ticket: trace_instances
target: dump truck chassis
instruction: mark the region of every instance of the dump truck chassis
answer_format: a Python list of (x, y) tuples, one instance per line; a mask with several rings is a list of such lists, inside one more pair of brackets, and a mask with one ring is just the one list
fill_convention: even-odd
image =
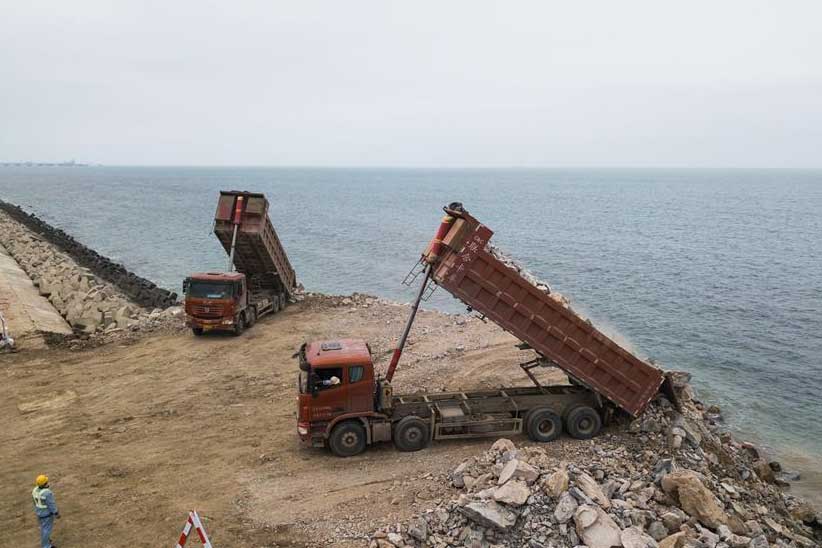
[(391, 406), (376, 413), (342, 416), (324, 424), (312, 424), (311, 446), (328, 446), (339, 456), (350, 456), (333, 444), (334, 430), (351, 421), (363, 424), (364, 446), (392, 440), (401, 450), (405, 450), (397, 440), (397, 427), (405, 419), (417, 419), (426, 425), (424, 442), (410, 450), (422, 449), (434, 440), (474, 438), (528, 433), (533, 441), (547, 441), (535, 437), (529, 427), (531, 419), (537, 411), (552, 419), (555, 430), (543, 437), (553, 439), (568, 429), (566, 425), (572, 410), (585, 408), (588, 413), (594, 412), (598, 416), (593, 429), (578, 437), (589, 438), (596, 434), (610, 413), (598, 403), (595, 394), (583, 387), (572, 385), (542, 386), (504, 388), (492, 390), (396, 395), (391, 398)]

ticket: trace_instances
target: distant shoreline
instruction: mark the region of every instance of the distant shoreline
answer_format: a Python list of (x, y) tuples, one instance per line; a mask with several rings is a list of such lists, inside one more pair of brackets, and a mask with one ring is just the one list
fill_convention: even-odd
[(29, 161), (23, 162), (0, 162), (0, 167), (90, 167), (90, 164), (78, 163), (72, 160), (67, 162), (33, 162)]

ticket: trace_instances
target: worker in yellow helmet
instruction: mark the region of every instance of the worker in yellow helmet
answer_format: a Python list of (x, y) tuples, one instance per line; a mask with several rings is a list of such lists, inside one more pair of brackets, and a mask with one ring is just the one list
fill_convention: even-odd
[(38, 475), (35, 481), (35, 486), (32, 492), (35, 513), (38, 518), (40, 531), (41, 543), (41, 548), (57, 548), (52, 543), (50, 538), (53, 526), (54, 519), (60, 517), (53, 493), (49, 487), (49, 480), (47, 476), (43, 475)]

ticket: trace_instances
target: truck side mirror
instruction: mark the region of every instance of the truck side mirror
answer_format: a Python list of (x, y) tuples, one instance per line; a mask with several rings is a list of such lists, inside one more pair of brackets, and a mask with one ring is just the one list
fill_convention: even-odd
[(182, 291), (184, 295), (188, 292), (188, 288), (190, 284), (190, 278), (185, 278), (182, 283)]

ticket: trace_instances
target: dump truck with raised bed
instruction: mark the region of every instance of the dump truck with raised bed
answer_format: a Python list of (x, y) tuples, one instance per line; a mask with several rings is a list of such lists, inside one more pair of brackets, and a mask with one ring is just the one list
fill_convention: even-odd
[[(410, 315), (384, 376), (376, 375), (369, 346), (365, 342), (352, 339), (306, 343), (295, 356), (299, 359), (298, 433), (304, 445), (327, 446), (338, 456), (352, 456), (376, 442), (392, 441), (402, 451), (420, 450), (433, 440), (526, 433), (532, 440), (546, 442), (557, 438), (564, 431), (578, 440), (593, 437), (616, 411), (638, 416), (659, 391), (664, 379), (662, 371), (632, 354), (578, 315), (544, 288), (537, 287), (518, 271), (497, 258), (488, 245), (493, 232), (474, 218), (457, 202), (445, 208), (446, 214), (435, 236), (423, 254), (415, 273), (424, 275)], [(477, 391), (395, 394), (391, 383), (421, 300), (432, 282), (521, 340), (520, 348), (535, 351), (536, 357), (519, 364), (534, 385)], [(532, 369), (542, 366), (560, 367), (569, 377), (569, 384), (545, 386), (540, 383)]]
[(263, 194), (237, 191), (221, 191), (214, 221), (214, 233), (229, 256), (227, 272), (206, 272), (192, 274), (183, 281), (187, 324), (196, 336), (214, 330), (230, 331), (238, 335), (264, 315), (277, 312), (285, 307), (297, 286), (295, 273), (268, 216), (269, 203)]

